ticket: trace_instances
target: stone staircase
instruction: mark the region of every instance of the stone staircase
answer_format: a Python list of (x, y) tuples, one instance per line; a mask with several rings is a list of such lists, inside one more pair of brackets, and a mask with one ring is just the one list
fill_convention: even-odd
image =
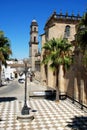
[[(53, 89), (46, 86), (44, 86), (37, 80), (32, 80), (34, 81), (30, 83), (29, 93), (29, 97), (32, 98), (43, 98), (53, 100), (55, 100), (56, 96), (56, 90), (53, 90)], [(66, 99), (66, 95), (62, 94), (60, 96), (59, 94), (59, 99), (63, 100)]]

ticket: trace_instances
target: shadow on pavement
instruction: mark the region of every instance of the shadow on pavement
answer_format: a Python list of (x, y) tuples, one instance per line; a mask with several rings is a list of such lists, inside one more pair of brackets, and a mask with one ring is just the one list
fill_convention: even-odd
[(76, 117), (72, 118), (72, 121), (67, 123), (69, 124), (67, 126), (73, 130), (87, 130), (87, 117), (82, 117), (84, 116), (79, 117), (75, 116)]
[(50, 100), (55, 100), (56, 98), (56, 91), (48, 90), (46, 90), (45, 93), (45, 99)]
[(17, 98), (15, 97), (0, 97), (0, 102), (5, 102), (17, 100)]

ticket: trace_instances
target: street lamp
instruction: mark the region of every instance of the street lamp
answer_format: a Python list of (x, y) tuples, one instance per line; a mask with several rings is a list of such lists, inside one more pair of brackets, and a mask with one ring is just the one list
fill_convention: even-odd
[(24, 69), (25, 75), (25, 91), (24, 95), (25, 93), (24, 100), (24, 105), (21, 112), (22, 115), (28, 115), (29, 113), (29, 109), (30, 109), (27, 105), (27, 75), (28, 69), (27, 62), (28, 64), (28, 59), (27, 58), (23, 60), (25, 67), (25, 71)]
[(32, 109), (28, 107), (27, 104), (27, 74), (29, 66), (28, 67), (28, 62), (29, 60), (27, 58), (23, 60), (25, 67), (24, 66), (25, 80), (25, 87), (24, 91), (25, 89), (24, 94), (24, 105), (22, 109), (20, 114), (17, 116), (17, 120), (25, 121), (29, 120), (27, 121), (32, 121), (34, 118), (33, 114), (31, 113), (33, 112), (28, 110)]

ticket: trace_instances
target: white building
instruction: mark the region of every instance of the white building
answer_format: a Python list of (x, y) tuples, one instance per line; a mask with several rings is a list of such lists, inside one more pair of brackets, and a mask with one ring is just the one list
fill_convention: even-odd
[(2, 81), (7, 79), (7, 78), (11, 80), (11, 79), (15, 78), (15, 73), (13, 73), (17, 70), (15, 68), (11, 68), (11, 66), (4, 67), (6, 66), (2, 65), (2, 72), (1, 73)]
[[(21, 78), (25, 78), (25, 76), (23, 72), (24, 72), (25, 66), (23, 60), (17, 60), (19, 61), (12, 60), (11, 61), (7, 61), (7, 66), (6, 68), (3, 64), (2, 67), (1, 76), (2, 82), (6, 80), (7, 79), (11, 80), (17, 78), (17, 79)], [(30, 69), (30, 65), (28, 64), (29, 65), (29, 69)]]

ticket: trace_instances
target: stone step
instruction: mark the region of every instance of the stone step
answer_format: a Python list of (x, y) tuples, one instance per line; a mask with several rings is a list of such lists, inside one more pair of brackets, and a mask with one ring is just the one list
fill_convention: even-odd
[(40, 97), (47, 99), (54, 99), (56, 96), (56, 92), (51, 90), (43, 90), (45, 91), (41, 90), (43, 91), (30, 91), (29, 93), (29, 97), (37, 97), (35, 98), (39, 97), (42, 98)]

